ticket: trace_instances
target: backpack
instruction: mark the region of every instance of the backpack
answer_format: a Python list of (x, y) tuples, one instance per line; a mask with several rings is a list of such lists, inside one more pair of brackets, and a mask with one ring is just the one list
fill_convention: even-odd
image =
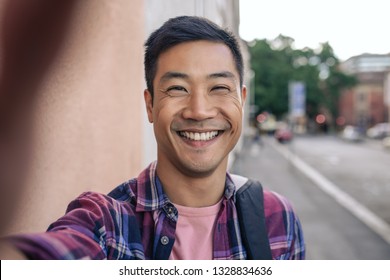
[(271, 260), (272, 257), (265, 221), (263, 190), (262, 186), (260, 182), (249, 179), (236, 175), (231, 175), (232, 178), (237, 188), (236, 195), (236, 205), (238, 218), (240, 227), (240, 231), (243, 244), (247, 252), (247, 259), (258, 260)]

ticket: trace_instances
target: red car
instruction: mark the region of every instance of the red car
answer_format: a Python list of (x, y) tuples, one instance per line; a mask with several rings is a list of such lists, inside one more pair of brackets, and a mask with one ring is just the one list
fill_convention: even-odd
[(292, 131), (288, 128), (280, 128), (275, 131), (274, 137), (281, 143), (283, 143), (291, 141), (293, 137), (293, 135)]

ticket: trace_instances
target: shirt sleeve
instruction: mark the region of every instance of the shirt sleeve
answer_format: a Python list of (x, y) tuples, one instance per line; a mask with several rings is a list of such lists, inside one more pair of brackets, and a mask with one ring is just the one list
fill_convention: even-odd
[(119, 227), (119, 219), (121, 208), (115, 200), (106, 196), (91, 192), (83, 194), (69, 204), (65, 215), (49, 226), (47, 232), (32, 234), (24, 234), (13, 236), (10, 240), (13, 245), (20, 250), (30, 259), (96, 259), (119, 258), (126, 252), (127, 246), (118, 243), (125, 243), (121, 237), (121, 227)]
[(290, 202), (284, 197), (274, 192), (264, 191), (264, 202), (266, 221), (266, 225), (273, 259), (284, 260), (298, 260), (305, 259), (305, 243), (301, 223)]

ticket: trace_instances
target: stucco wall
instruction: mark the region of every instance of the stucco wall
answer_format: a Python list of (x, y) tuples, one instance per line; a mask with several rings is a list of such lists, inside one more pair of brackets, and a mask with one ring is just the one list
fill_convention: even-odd
[[(142, 117), (144, 84), (143, 79), (144, 8), (143, 1), (129, 1), (125, 0), (107, 1), (74, 1), (62, 40), (61, 47), (52, 60), (47, 70), (34, 91), (28, 106), (32, 113), (27, 116), (32, 131), (27, 139), (29, 148), (28, 167), (21, 191), (8, 198), (19, 197), (14, 211), (15, 215), (3, 232), (34, 231), (44, 230), (50, 222), (64, 213), (68, 202), (83, 191), (92, 190), (106, 193), (121, 182), (138, 174), (142, 167), (143, 123)], [(55, 24), (52, 18), (49, 24)]]
[[(39, 231), (45, 230), (48, 224), (63, 214), (68, 203), (82, 192), (92, 190), (106, 193), (120, 183), (136, 175), (152, 160), (156, 159), (156, 145), (151, 124), (147, 122), (143, 99), (143, 91), (145, 86), (143, 70), (143, 45), (148, 35), (170, 17), (186, 14), (204, 16), (236, 32), (238, 28), (238, 0), (188, 1), (174, 0), (117, 0), (113, 1), (77, 0), (58, 1), (44, 0), (3, 0), (0, 6), (0, 31), (1, 41), (0, 58), (7, 58), (0, 61), (0, 86), (7, 91), (6, 98), (0, 98), (0, 183), (2, 187), (0, 205), (0, 235), (9, 233)], [(32, 26), (24, 13), (33, 17), (40, 24)], [(8, 128), (6, 137), (2, 137), (3, 123)], [(12, 3), (15, 14), (10, 13), (7, 3)], [(1, 35), (4, 28), (9, 29), (7, 36)], [(37, 53), (45, 59), (43, 63)], [(12, 20), (4, 22), (4, 17)]]

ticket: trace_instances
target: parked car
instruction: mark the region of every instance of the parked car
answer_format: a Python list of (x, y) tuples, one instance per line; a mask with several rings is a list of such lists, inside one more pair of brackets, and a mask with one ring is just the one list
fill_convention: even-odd
[(375, 125), (367, 130), (367, 135), (369, 138), (378, 139), (382, 139), (388, 136), (390, 136), (390, 123), (379, 123)]
[(275, 139), (281, 143), (283, 143), (291, 141), (293, 137), (293, 134), (291, 130), (287, 127), (282, 127), (277, 129), (274, 134)]
[(275, 130), (276, 132), (277, 124), (276, 118), (274, 115), (267, 112), (263, 112), (256, 117), (258, 129), (259, 129), (260, 133), (266, 133), (270, 135), (274, 134)]
[(343, 140), (355, 142), (359, 142), (363, 140), (364, 139), (363, 135), (359, 129), (358, 127), (348, 125), (342, 130), (341, 135), (341, 137)]

